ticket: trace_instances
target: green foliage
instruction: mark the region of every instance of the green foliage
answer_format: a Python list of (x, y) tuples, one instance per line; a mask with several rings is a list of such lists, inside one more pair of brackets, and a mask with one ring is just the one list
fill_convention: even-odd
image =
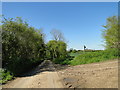
[(72, 48), (67, 52), (70, 53), (76, 53), (78, 51), (76, 49), (72, 49)]
[(47, 57), (53, 60), (53, 62), (58, 63), (62, 61), (66, 58), (67, 54), (66, 48), (67, 46), (65, 42), (61, 41), (52, 40), (48, 42), (47, 45)]
[(72, 56), (68, 55), (61, 63), (60, 61), (60, 64), (65, 65), (71, 64), (70, 63), (70, 61), (74, 59), (73, 58), (76, 56)]
[(15, 19), (4, 19), (2, 22), (2, 48), (3, 68), (5, 68), (11, 72), (15, 75), (19, 75), (20, 73), (24, 72), (32, 67), (33, 67), (33, 65), (40, 62), (44, 59), (45, 53), (45, 46), (44, 42), (43, 35), (40, 31), (30, 26), (27, 26), (29, 25), (20, 18), (18, 17)]
[(72, 66), (73, 65), (85, 64), (97, 62), (108, 60), (118, 58), (119, 54), (118, 56), (118, 50), (116, 49), (112, 49), (110, 50), (101, 51), (95, 52), (88, 52), (77, 56), (72, 60), (69, 62)]
[(64, 42), (64, 38), (62, 34), (62, 33), (57, 30), (52, 31), (52, 34), (54, 38), (54, 40), (49, 41), (46, 45), (44, 42), (44, 34), (41, 33), (41, 30), (36, 29), (33, 27), (29, 26), (27, 22), (23, 21), (20, 17), (18, 17), (14, 19), (12, 18), (8, 19), (4, 18), (1, 25), (2, 29), (2, 59), (3, 59), (2, 63), (3, 67), (5, 70), (2, 70), (0, 71), (1, 73), (0, 77), (2, 77), (2, 79), (0, 82), (1, 83), (6, 83), (7, 80), (11, 80), (13, 77), (14, 76), (18, 76), (23, 73), (29, 70), (35, 66), (36, 65), (42, 62), (43, 60), (48, 59), (52, 60), (54, 63), (63, 64), (69, 64), (74, 65), (85, 64), (90, 63), (103, 61), (117, 58), (119, 55), (119, 50), (117, 49), (119, 45), (120, 42), (118, 40), (118, 20), (116, 16), (112, 16), (114, 17), (109, 17), (107, 20), (107, 24), (108, 25), (102, 26), (106, 28), (103, 32), (103, 37), (105, 40), (107, 49), (103, 51), (99, 50), (98, 51), (94, 50), (88, 50), (86, 49), (85, 51), (79, 50), (79, 51), (71, 49), (68, 51), (66, 50), (67, 46), (68, 45)]
[(74, 53), (73, 52), (69, 53), (70, 56), (74, 56), (75, 57), (79, 55), (85, 53), (83, 52), (78, 52)]
[(106, 45), (106, 49), (114, 48), (118, 48), (118, 47), (120, 43), (118, 39), (119, 39), (119, 34), (120, 30), (119, 32), (120, 29), (118, 29), (118, 17), (117, 16), (114, 16), (107, 18), (107, 24), (103, 26), (105, 29), (104, 31), (103, 29), (103, 37), (105, 40)]
[(3, 69), (0, 69), (0, 79), (1, 77), (0, 84), (1, 84), (5, 83), (10, 80), (13, 79), (13, 75), (8, 71)]
[(76, 53), (78, 51), (74, 49), (73, 51), (72, 49), (72, 53)]

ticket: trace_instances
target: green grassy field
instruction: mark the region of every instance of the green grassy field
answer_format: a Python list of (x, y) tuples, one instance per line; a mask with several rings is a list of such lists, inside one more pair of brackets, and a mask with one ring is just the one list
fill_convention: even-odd
[(69, 53), (69, 55), (73, 57), (72, 59), (68, 59), (64, 60), (64, 62), (62, 64), (79, 65), (82, 64), (86, 64), (91, 63), (104, 61), (118, 58), (119, 54), (118, 56), (118, 50), (114, 50), (116, 49), (112, 50), (114, 49), (110, 50), (105, 50), (101, 51), (87, 52), (83, 52)]
[(74, 56), (75, 57), (79, 55), (83, 54), (83, 52), (78, 52), (74, 53), (69, 53), (70, 56)]

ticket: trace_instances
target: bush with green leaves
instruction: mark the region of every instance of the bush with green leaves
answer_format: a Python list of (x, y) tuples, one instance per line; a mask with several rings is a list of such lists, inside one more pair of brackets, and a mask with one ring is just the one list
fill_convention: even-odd
[(8, 71), (4, 69), (0, 69), (0, 75), (1, 81), (0, 79), (0, 84), (3, 84), (12, 79), (13, 79), (13, 75)]
[(18, 17), (14, 19), (13, 18), (9, 19), (5, 19), (5, 17), (2, 22), (2, 48), (3, 68), (5, 68), (16, 75), (20, 74), (20, 73), (24, 72), (32, 67), (33, 67), (33, 65), (42, 61), (43, 59), (44, 61), (45, 51), (45, 46), (43, 37), (44, 35), (39, 31), (41, 30), (35, 29), (36, 28), (30, 26), (24, 21), (20, 18)]
[(47, 57), (53, 60), (54, 63), (59, 63), (63, 61), (67, 56), (67, 49), (66, 51), (67, 46), (65, 42), (61, 41), (52, 40), (48, 42), (47, 45), (47, 49), (48, 47), (47, 52)]

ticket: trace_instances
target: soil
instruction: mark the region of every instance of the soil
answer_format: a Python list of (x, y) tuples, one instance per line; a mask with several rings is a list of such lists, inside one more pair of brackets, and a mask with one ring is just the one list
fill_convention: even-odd
[(64, 85), (65, 85), (69, 88), (118, 88), (118, 60), (110, 60), (108, 61), (97, 63), (88, 64), (80, 65), (69, 67), (67, 69), (61, 70), (60, 69), (59, 73), (61, 76), (64, 83)]
[(4, 88), (118, 88), (118, 60), (111, 60), (103, 62), (88, 64), (74, 66), (66, 65), (62, 65), (54, 64), (49, 60), (45, 60), (45, 61), (30, 72), (25, 74), (20, 77), (17, 77), (17, 78), (13, 80), (8, 82), (7, 84), (1, 86)]

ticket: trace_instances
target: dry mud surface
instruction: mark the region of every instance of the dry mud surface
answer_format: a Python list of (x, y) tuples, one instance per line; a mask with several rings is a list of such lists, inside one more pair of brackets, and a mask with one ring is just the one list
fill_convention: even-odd
[(67, 69), (61, 70), (59, 72), (60, 76), (61, 74), (62, 80), (63, 80), (65, 85), (69, 88), (118, 88), (118, 60), (111, 60), (109, 61), (108, 61), (97, 63), (88, 64), (80, 65), (69, 67)]
[(3, 88), (118, 88), (118, 61), (116, 60), (111, 60), (99, 63), (86, 64), (82, 65), (72, 66), (63, 66), (54, 64), (53, 65), (51, 61), (47, 60), (42, 63), (42, 64), (38, 66), (30, 72), (20, 77), (18, 77), (14, 80), (8, 82), (7, 84), (3, 85)]

